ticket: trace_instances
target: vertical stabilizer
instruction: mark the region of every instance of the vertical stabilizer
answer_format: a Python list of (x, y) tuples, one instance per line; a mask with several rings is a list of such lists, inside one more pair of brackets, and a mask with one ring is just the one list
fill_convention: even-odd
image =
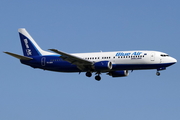
[(18, 29), (19, 34), (22, 47), (22, 48), (24, 55), (24, 56), (33, 57), (31, 56), (36, 56), (47, 55), (52, 54), (52, 53), (42, 50), (39, 46), (35, 41), (26, 30), (25, 28), (22, 28)]

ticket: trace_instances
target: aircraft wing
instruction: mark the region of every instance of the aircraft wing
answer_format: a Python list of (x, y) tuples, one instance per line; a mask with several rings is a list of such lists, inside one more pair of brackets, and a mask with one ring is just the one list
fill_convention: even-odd
[(61, 55), (60, 57), (64, 60), (69, 62), (78, 66), (78, 68), (83, 69), (83, 66), (90, 65), (94, 64), (93, 63), (92, 61), (86, 60), (81, 58), (67, 53), (54, 49), (49, 49), (49, 50)]
[(20, 55), (9, 52), (3, 52), (5, 53), (12, 56), (21, 60), (32, 60), (33, 58)]

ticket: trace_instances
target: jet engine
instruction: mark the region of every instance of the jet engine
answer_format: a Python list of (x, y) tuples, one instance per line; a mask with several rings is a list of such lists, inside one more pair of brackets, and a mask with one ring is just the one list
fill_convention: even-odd
[(123, 77), (128, 76), (129, 72), (128, 74), (128, 70), (122, 70), (118, 71), (112, 71), (108, 73), (110, 76), (115, 77)]
[(102, 61), (94, 63), (93, 68), (97, 71), (102, 71), (111, 70), (112, 68), (112, 63), (109, 61)]

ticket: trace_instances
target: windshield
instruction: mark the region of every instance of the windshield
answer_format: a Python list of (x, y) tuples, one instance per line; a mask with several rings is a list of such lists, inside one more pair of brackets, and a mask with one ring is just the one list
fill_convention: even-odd
[(159, 55), (163, 57), (168, 57), (170, 55), (164, 54)]

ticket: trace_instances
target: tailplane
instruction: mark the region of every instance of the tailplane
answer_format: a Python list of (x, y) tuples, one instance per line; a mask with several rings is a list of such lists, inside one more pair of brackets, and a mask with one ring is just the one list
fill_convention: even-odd
[(8, 52), (3, 52), (5, 53), (12, 56), (21, 60), (32, 60), (33, 58), (20, 55), (14, 53)]

